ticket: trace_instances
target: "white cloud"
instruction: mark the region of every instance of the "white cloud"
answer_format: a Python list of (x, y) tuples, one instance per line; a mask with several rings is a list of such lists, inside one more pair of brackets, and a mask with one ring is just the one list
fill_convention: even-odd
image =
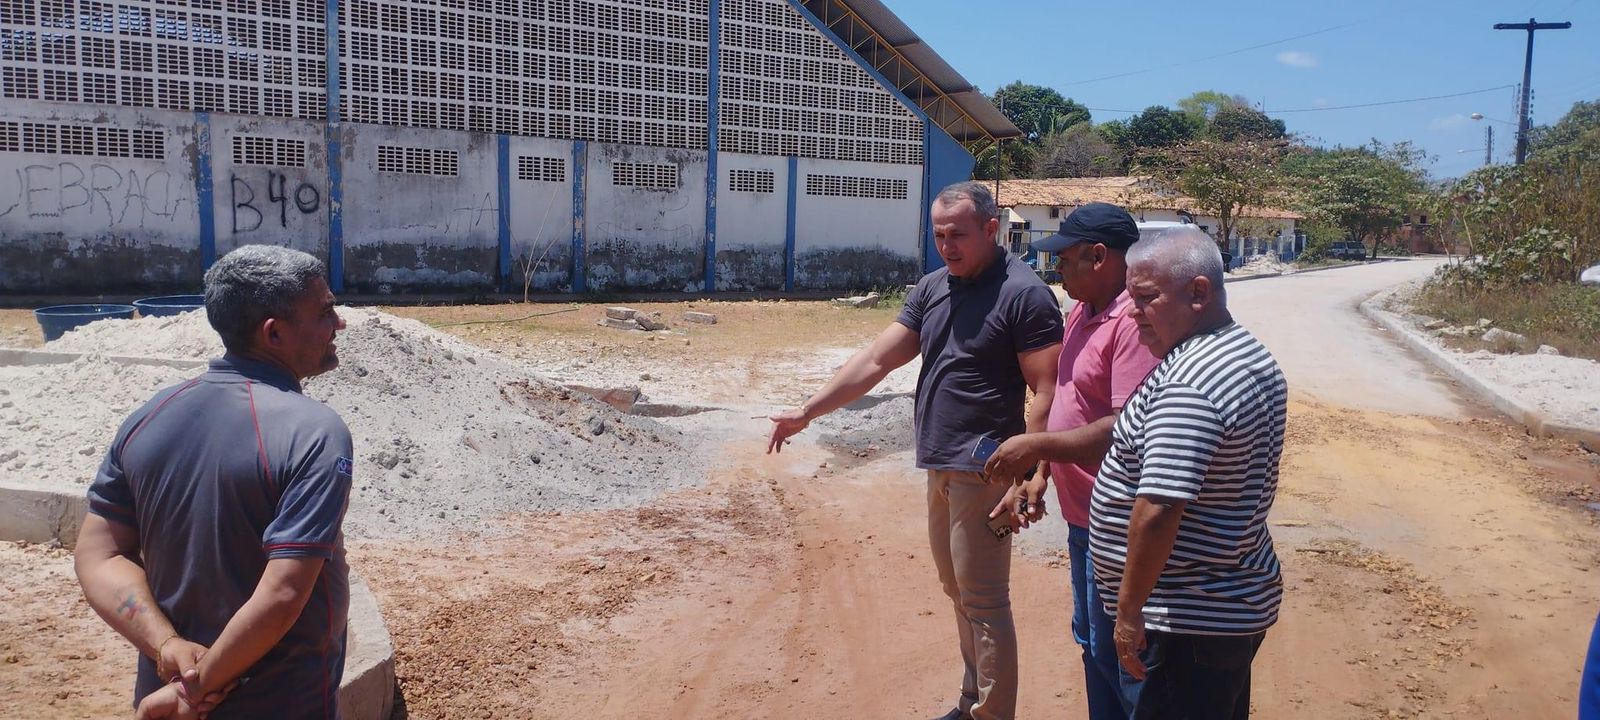
[(1278, 54), (1277, 59), (1280, 63), (1288, 66), (1300, 68), (1310, 68), (1318, 66), (1319, 62), (1317, 58), (1312, 54), (1308, 52), (1296, 51), (1286, 51)]
[(1328, 107), (1330, 105), (1330, 101), (1326, 98), (1319, 97), (1314, 100), (1313, 103), (1314, 106), (1320, 108)]
[(1469, 122), (1469, 117), (1464, 114), (1458, 113), (1452, 115), (1435, 118), (1429, 122), (1428, 129), (1432, 131), (1445, 131), (1458, 129), (1465, 126)]

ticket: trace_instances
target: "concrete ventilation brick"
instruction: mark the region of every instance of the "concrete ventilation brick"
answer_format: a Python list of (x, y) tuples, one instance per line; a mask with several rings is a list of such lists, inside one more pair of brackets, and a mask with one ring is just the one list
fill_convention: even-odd
[(12, 98), (319, 119), (325, 117), (324, 5), (316, 0), (125, 0), (113, 3), (94, 0), (10, 0), (0, 5), (0, 52), (5, 62), (2, 96)]
[(165, 135), (161, 130), (142, 128), (130, 129), (104, 126), (70, 125), (42, 122), (26, 122), (0, 121), (0, 151), (141, 159), (161, 161), (165, 159)]
[(566, 159), (558, 157), (517, 156), (517, 179), (525, 181), (556, 183), (566, 182)]
[(455, 150), (385, 145), (378, 145), (377, 150), (377, 170), (381, 173), (390, 173), (452, 177), (459, 175), (459, 152)]
[(719, 146), (723, 151), (919, 165), (922, 161), (922, 125), (919, 118), (804, 20), (785, 0), (723, 0), (722, 101)]
[(764, 193), (775, 193), (775, 174), (773, 170), (745, 169), (734, 168), (729, 171), (728, 190), (735, 192)]
[(571, 0), (393, 0), (352, 0), (341, 4), (342, 36), (348, 59), (341, 64), (342, 108), (350, 121), (516, 135), (587, 139), (602, 142), (704, 148), (707, 37), (706, 0), (641, 7), (625, 0), (592, 0), (579, 12)]
[(906, 179), (816, 174), (807, 174), (806, 179), (806, 194), (814, 196), (829, 196), (897, 200), (903, 200), (909, 197), (909, 183)]
[(612, 165), (612, 184), (616, 186), (658, 191), (676, 191), (679, 186), (679, 167), (675, 164), (666, 164), (627, 162), (618, 162)]
[(258, 165), (288, 167), (306, 167), (306, 142), (302, 140), (283, 138), (239, 135), (232, 138), (232, 160), (235, 165)]

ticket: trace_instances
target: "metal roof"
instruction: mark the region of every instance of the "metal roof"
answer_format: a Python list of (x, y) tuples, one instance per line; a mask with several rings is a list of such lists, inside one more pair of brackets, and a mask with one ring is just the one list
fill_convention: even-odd
[(1019, 137), (1024, 134), (975, 87), (964, 78), (879, 0), (801, 0), (802, 4), (845, 43), (956, 140), (975, 153), (997, 140)]

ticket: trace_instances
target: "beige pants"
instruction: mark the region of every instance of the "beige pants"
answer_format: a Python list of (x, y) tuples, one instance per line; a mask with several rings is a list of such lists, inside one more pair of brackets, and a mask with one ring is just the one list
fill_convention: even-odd
[(1009, 574), (1012, 538), (997, 539), (987, 526), (988, 514), (1007, 491), (1006, 483), (987, 484), (976, 473), (932, 470), (928, 471), (929, 538), (932, 554), (944, 591), (954, 605), (961, 651), (965, 668), (959, 707), (976, 720), (1008, 720), (1014, 716), (1018, 684), (1016, 639), (1009, 599)]

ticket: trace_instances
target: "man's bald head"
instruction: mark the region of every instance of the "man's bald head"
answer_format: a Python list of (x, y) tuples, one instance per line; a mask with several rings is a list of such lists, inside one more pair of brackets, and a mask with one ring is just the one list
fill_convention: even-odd
[(1159, 357), (1164, 356), (1188, 338), (1231, 321), (1223, 288), (1224, 267), (1216, 244), (1205, 232), (1193, 227), (1176, 227), (1132, 245), (1127, 254), (1127, 286), (1134, 305), (1129, 315), (1139, 324), (1140, 340)]
[(1186, 284), (1198, 277), (1206, 278), (1220, 300), (1225, 304), (1225, 294), (1223, 289), (1225, 268), (1217, 244), (1208, 234), (1194, 226), (1181, 226), (1167, 229), (1135, 244), (1129, 250), (1125, 259), (1130, 270), (1142, 264), (1146, 272), (1168, 287), (1178, 284)]

